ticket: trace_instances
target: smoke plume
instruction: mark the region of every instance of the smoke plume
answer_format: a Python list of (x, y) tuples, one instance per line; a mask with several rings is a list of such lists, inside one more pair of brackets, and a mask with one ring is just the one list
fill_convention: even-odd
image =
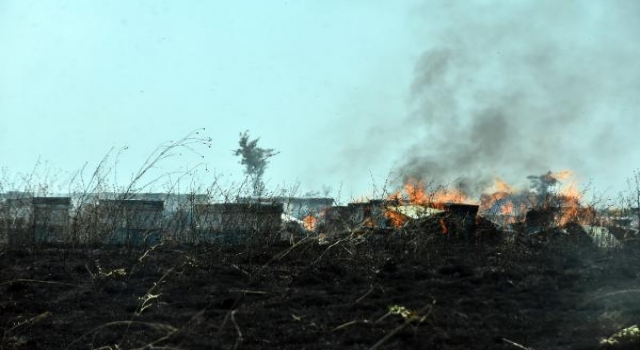
[(400, 156), (398, 171), (401, 176), (425, 179), (441, 184), (453, 182), (470, 194), (478, 194), (500, 176), (525, 179), (527, 175), (543, 173), (559, 166), (587, 169), (593, 168), (593, 159), (612, 161), (618, 154), (610, 154), (612, 142), (625, 143), (629, 135), (620, 124), (634, 125), (639, 106), (633, 102), (640, 92), (640, 41), (636, 37), (640, 30), (640, 3), (635, 1), (526, 1), (504, 2), (496, 1), (454, 2), (428, 1), (416, 14), (431, 22), (424, 31), (424, 50), (416, 62), (410, 95), (411, 113), (404, 121), (405, 126), (422, 131), (422, 136), (414, 140), (408, 151)]

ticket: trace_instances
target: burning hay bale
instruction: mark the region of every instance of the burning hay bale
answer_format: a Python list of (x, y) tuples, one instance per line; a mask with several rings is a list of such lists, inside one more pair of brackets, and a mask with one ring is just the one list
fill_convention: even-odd
[(604, 249), (611, 249), (620, 248), (622, 241), (607, 228), (603, 226), (597, 226), (593, 224), (595, 221), (595, 210), (590, 207), (577, 206), (547, 206), (532, 208), (526, 214), (525, 220), (521, 228), (524, 233), (530, 237), (531, 242), (546, 244), (569, 244), (573, 246), (587, 247), (587, 246)]
[(443, 210), (430, 207), (422, 205), (409, 204), (407, 205), (399, 205), (388, 207), (389, 212), (386, 216), (393, 217), (393, 213), (397, 213), (401, 215), (398, 218), (398, 222), (407, 221), (410, 219), (418, 219), (426, 217), (443, 212)]
[(536, 245), (553, 245), (557, 247), (587, 248), (590, 249), (615, 249), (623, 247), (621, 242), (604, 227), (583, 225), (577, 222), (570, 222), (560, 226), (552, 226), (529, 235), (529, 243)]
[(473, 233), (475, 226), (476, 217), (479, 209), (479, 205), (473, 205), (457, 203), (448, 203), (443, 205), (445, 212), (449, 213), (461, 223), (465, 232), (469, 235)]
[(422, 218), (409, 221), (403, 228), (403, 231), (411, 235), (426, 234), (439, 234), (444, 236), (455, 235), (459, 230), (457, 229), (463, 225), (456, 225), (456, 224), (449, 214), (442, 212), (437, 214)]
[(377, 234), (388, 235), (394, 233), (412, 236), (430, 234), (467, 240), (476, 240), (495, 239), (501, 237), (497, 225), (486, 219), (478, 216), (479, 205), (460, 203), (431, 203), (423, 204), (403, 201), (396, 198), (387, 200), (373, 200), (366, 202), (351, 203), (346, 206), (333, 207), (326, 210), (322, 226), (325, 232), (362, 235), (363, 234)]
[(504, 234), (495, 223), (481, 216), (477, 216), (475, 222), (474, 237), (476, 241), (497, 241), (503, 238)]
[(458, 237), (467, 240), (490, 240), (501, 239), (504, 232), (525, 233), (530, 235), (560, 227), (574, 221), (585, 224), (594, 217), (594, 209), (582, 207), (579, 200), (580, 196), (573, 185), (568, 186), (559, 186), (561, 180), (572, 177), (572, 173), (567, 171), (558, 173), (549, 172), (542, 175), (529, 177), (532, 185), (529, 189), (519, 190), (497, 179), (492, 193), (484, 193), (479, 201), (475, 201), (460, 187), (451, 188), (442, 186), (429, 190), (421, 180), (408, 179), (401, 189), (385, 199), (351, 203), (346, 206), (326, 209), (323, 232), (347, 230), (352, 233), (375, 232), (385, 233), (396, 232), (413, 234), (436, 233), (446, 237)]
[(488, 220), (481, 217), (477, 217), (474, 229), (470, 231), (467, 223), (459, 217), (445, 212), (443, 212), (435, 215), (410, 221), (403, 227), (402, 231), (410, 235), (431, 235), (448, 239), (455, 238), (455, 239), (472, 240), (476, 241), (480, 240), (497, 239), (501, 237), (497, 226)]
[(352, 224), (350, 218), (350, 207), (346, 206), (334, 206), (336, 207), (331, 207), (325, 210), (324, 215), (324, 222), (322, 226), (321, 224), (323, 230), (327, 232), (334, 232), (347, 231), (352, 228)]
[(555, 227), (556, 208), (535, 208), (530, 210), (526, 214), (525, 221), (525, 225), (526, 233), (530, 234), (534, 234)]
[(450, 204), (445, 206), (445, 209), (438, 213), (421, 218), (411, 220), (404, 225), (402, 231), (411, 235), (431, 235), (448, 239), (461, 239), (467, 241), (486, 241), (497, 240), (502, 237), (498, 228), (494, 223), (480, 216), (477, 216), (477, 206), (462, 204)]

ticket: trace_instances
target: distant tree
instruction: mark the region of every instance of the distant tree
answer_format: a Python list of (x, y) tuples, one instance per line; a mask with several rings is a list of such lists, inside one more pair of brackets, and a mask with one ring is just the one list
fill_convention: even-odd
[(632, 177), (627, 179), (627, 184), (629, 189), (629, 193), (624, 196), (625, 203), (631, 215), (640, 223), (640, 170), (634, 170)]
[(267, 167), (270, 158), (280, 153), (272, 149), (267, 149), (258, 147), (259, 138), (251, 140), (249, 134), (248, 130), (240, 134), (239, 144), (239, 148), (233, 151), (235, 156), (241, 156), (240, 164), (245, 165), (245, 173), (251, 180), (253, 192), (253, 196), (260, 196), (264, 189), (264, 185), (262, 178)]

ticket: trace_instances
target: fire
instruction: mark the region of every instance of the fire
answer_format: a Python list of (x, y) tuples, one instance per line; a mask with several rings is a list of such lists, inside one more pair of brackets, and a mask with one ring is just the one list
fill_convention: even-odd
[[(446, 187), (430, 188), (422, 181), (410, 178), (401, 189), (387, 198), (400, 206), (418, 205), (426, 208), (445, 209), (444, 204), (456, 203), (479, 204), (480, 208), (479, 215), (486, 215), (505, 224), (510, 224), (525, 220), (525, 216), (530, 210), (547, 208), (556, 211), (556, 223), (561, 226), (571, 222), (586, 223), (593, 215), (592, 210), (585, 209), (581, 202), (581, 193), (574, 177), (574, 172), (567, 170), (556, 172), (549, 172), (540, 176), (530, 176), (529, 179), (533, 182), (530, 187), (519, 188), (508, 183), (500, 178), (496, 178), (491, 187), (487, 188), (477, 201), (473, 199), (459, 189)], [(404, 225), (408, 219), (396, 210), (387, 209), (384, 215), (393, 226), (400, 227)], [(449, 230), (442, 220), (441, 227), (445, 234)]]
[(370, 228), (375, 228), (376, 226), (376, 224), (373, 218), (369, 217), (365, 219), (363, 223), (363, 227)]
[[(515, 188), (499, 178), (494, 179), (494, 184), (490, 190), (490, 193), (486, 193), (481, 196), (480, 206), (480, 210), (484, 212), (490, 211), (498, 202), (503, 200), (511, 195), (516, 192)], [(513, 211), (515, 208), (513, 201), (508, 201), (504, 204), (503, 204), (499, 210), (502, 215), (513, 215)]]
[(392, 194), (388, 198), (388, 200), (402, 204), (426, 204), (430, 202), (427, 194), (425, 190), (424, 183), (421, 181), (409, 180), (404, 184), (402, 189)]
[(404, 191), (407, 197), (407, 201), (412, 204), (425, 204), (429, 202), (429, 197), (426, 193), (424, 183), (421, 181), (408, 181), (404, 186)]
[(474, 202), (467, 197), (462, 191), (455, 189), (451, 190), (444, 188), (442, 188), (433, 193), (433, 203), (465, 203)]
[(306, 231), (314, 231), (316, 228), (318, 219), (311, 215), (307, 215), (302, 221), (302, 224)]
[(580, 191), (578, 189), (577, 184), (574, 180), (572, 182), (565, 186), (561, 187), (559, 191), (558, 192), (559, 195), (563, 197), (575, 199), (580, 199), (581, 195)]
[(481, 210), (486, 213), (488, 212), (494, 215), (500, 215), (505, 223), (512, 223), (523, 219), (524, 214), (532, 208), (551, 208), (558, 207), (557, 224), (561, 226), (573, 221), (583, 222), (590, 216), (581, 205), (581, 195), (577, 183), (574, 179), (574, 173), (568, 169), (556, 173), (549, 172), (541, 177), (549, 181), (549, 192), (542, 196), (538, 193), (527, 189), (519, 190), (500, 179), (496, 179), (492, 188), (493, 192), (484, 195), (481, 204)]
[(471, 202), (467, 195), (458, 189), (451, 189), (444, 187), (440, 187), (433, 191), (428, 191), (423, 181), (417, 180), (409, 180), (404, 184), (403, 189), (389, 196), (389, 199), (392, 200), (408, 204), (412, 204), (429, 206), (433, 206), (444, 203), (460, 203)]
[(513, 215), (515, 211), (515, 207), (513, 203), (514, 202), (508, 201), (507, 203), (503, 205), (500, 209), (500, 213), (503, 215)]
[(439, 221), (441, 229), (442, 229), (442, 233), (446, 235), (448, 233), (448, 229), (444, 220), (445, 219), (440, 219)]
[(510, 185), (501, 179), (497, 177), (494, 181), (494, 187), (495, 189), (494, 193), (504, 193), (509, 194), (515, 192), (514, 187)]
[(554, 173), (550, 173), (550, 176), (556, 179), (561, 181), (564, 180), (575, 177), (574, 176), (574, 172), (570, 170), (565, 170), (558, 172)]
[(580, 202), (581, 194), (578, 190), (575, 181), (567, 185), (562, 187), (558, 192), (558, 196), (561, 201), (561, 211), (560, 216), (558, 221), (560, 225), (564, 225), (572, 221), (580, 221), (580, 211), (581, 207)]
[(393, 210), (389, 209), (388, 208), (385, 212), (385, 218), (389, 220), (389, 223), (395, 227), (395, 228), (399, 228), (403, 226), (408, 220), (408, 218), (404, 215)]

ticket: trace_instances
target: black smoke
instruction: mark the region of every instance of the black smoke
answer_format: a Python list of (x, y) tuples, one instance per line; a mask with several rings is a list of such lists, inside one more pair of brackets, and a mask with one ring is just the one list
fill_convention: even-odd
[(630, 105), (640, 94), (640, 12), (640, 1), (459, 1), (427, 1), (416, 13), (426, 21), (424, 33), (424, 50), (416, 62), (410, 95), (411, 113), (403, 122), (408, 127), (422, 131), (422, 136), (415, 138), (408, 150), (400, 155), (397, 170), (400, 179), (410, 177), (430, 180), (440, 184), (453, 183), (470, 194), (476, 195), (488, 187), (496, 176), (525, 179), (527, 175), (565, 167), (589, 171), (606, 159), (609, 164), (624, 158), (611, 143), (629, 144), (629, 133), (622, 125), (636, 125), (638, 105), (629, 110), (621, 110), (620, 106)]

